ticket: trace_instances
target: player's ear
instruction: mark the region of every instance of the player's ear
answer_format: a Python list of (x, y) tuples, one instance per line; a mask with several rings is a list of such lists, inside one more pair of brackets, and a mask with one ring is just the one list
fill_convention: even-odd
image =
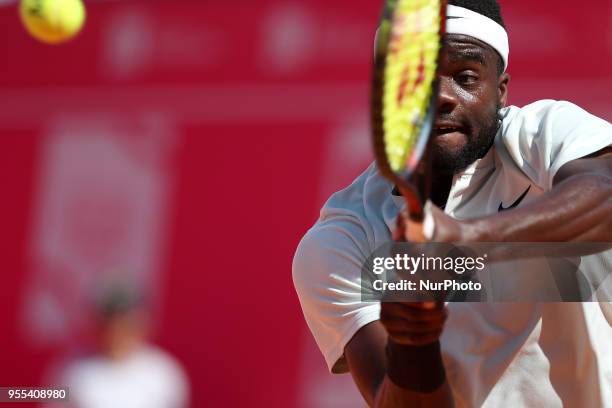
[(501, 107), (505, 107), (507, 104), (508, 89), (508, 85), (510, 78), (509, 74), (505, 73), (504, 73), (499, 76), (498, 81), (498, 98)]

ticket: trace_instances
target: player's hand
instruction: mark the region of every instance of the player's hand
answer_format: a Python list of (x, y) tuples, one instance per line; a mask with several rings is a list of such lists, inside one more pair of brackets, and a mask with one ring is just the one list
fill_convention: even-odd
[(397, 242), (404, 242), (423, 243), (427, 241), (427, 240), (424, 234), (423, 226), (423, 222), (416, 221), (411, 218), (407, 210), (405, 208), (398, 214), (397, 221), (397, 227), (393, 234), (393, 240)]
[(448, 313), (447, 309), (443, 302), (383, 302), (381, 305), (380, 321), (385, 328), (390, 338), (397, 343), (405, 345), (421, 346), (432, 343), (438, 340), (441, 336)]
[[(389, 335), (396, 343), (417, 346), (429, 344), (439, 340), (448, 314), (448, 310), (443, 302), (426, 301), (428, 302), (382, 302), (380, 320)], [(398, 215), (397, 222), (397, 227), (393, 235), (394, 242), (408, 242), (423, 243), (427, 241), (423, 231), (423, 223), (414, 221), (405, 210)]]
[(425, 219), (430, 218), (430, 222), (433, 226), (432, 230), (427, 233), (432, 235), (428, 238), (424, 227), (424, 222), (418, 222), (413, 220), (405, 209), (398, 214), (397, 224), (397, 228), (392, 238), (397, 242), (416, 242), (420, 243), (429, 241), (438, 242), (467, 242), (474, 241), (470, 238), (472, 231), (471, 224), (467, 221), (463, 221), (457, 220), (446, 214), (443, 210), (432, 204), (428, 203), (425, 208)]
[(437, 206), (431, 204), (426, 206), (426, 210), (431, 218), (434, 226), (433, 231), (433, 235), (430, 240), (436, 242), (468, 242), (469, 223), (454, 219)]

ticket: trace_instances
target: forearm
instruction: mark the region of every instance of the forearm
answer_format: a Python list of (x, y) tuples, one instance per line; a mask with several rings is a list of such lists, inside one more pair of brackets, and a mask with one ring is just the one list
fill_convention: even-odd
[(439, 341), (420, 346), (402, 345), (389, 339), (386, 354), (386, 374), (376, 394), (374, 407), (386, 408), (393, 407), (453, 407), (454, 405), (450, 388), (446, 380), (446, 374), (442, 360)]
[(470, 221), (465, 223), (462, 240), (474, 242), (612, 242), (612, 178), (604, 175), (583, 174), (574, 176), (557, 184), (553, 190), (525, 206), (515, 209)]
[(395, 385), (386, 375), (379, 388), (373, 407), (379, 408), (416, 407), (429, 407), (442, 408), (454, 406), (451, 390), (447, 382), (436, 390), (430, 393), (420, 393), (404, 389)]

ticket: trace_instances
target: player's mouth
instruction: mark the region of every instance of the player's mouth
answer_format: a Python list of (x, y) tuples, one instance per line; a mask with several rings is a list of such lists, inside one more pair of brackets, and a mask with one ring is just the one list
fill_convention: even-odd
[(437, 123), (434, 125), (433, 134), (435, 137), (444, 136), (457, 136), (465, 134), (465, 128), (457, 123), (453, 123), (447, 122), (449, 123)]

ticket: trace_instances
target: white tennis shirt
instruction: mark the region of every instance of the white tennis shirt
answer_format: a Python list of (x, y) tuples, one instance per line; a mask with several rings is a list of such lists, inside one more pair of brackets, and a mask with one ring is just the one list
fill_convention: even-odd
[[(449, 303), (449, 316), (441, 341), (443, 357), (457, 407), (612, 407), (612, 316), (610, 304), (581, 303)], [(347, 372), (347, 365), (343, 355), (344, 347), (362, 326), (379, 319), (380, 304), (361, 302), (360, 277), (362, 264), (376, 248), (389, 241), (404, 198), (392, 196), (393, 186), (380, 175), (375, 166), (371, 166), (348, 187), (332, 195), (321, 211), (320, 218), (302, 239), (293, 261), (293, 279), (307, 323), (331, 371), (335, 373)], [(459, 220), (497, 213), (501, 203), (506, 208), (528, 190), (520, 206), (551, 190), (554, 175), (564, 163), (586, 156), (612, 144), (612, 125), (568, 102), (543, 100), (521, 108), (512, 106), (502, 109), (503, 123), (496, 136), (493, 148), (483, 157), (455, 176), (445, 211)]]
[[(177, 361), (163, 350), (153, 346), (145, 346), (140, 349), (131, 353), (128, 357), (120, 360), (113, 360), (102, 357), (93, 357), (75, 362), (67, 368), (60, 383), (68, 387), (70, 407), (81, 408), (187, 408), (189, 404), (189, 386), (187, 376)], [(63, 407), (63, 403), (56, 406)]]

